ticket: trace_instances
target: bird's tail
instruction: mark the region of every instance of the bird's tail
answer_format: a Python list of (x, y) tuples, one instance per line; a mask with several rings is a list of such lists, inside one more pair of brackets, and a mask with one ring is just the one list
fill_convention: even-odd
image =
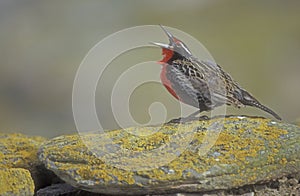
[(270, 114), (276, 118), (278, 120), (282, 120), (281, 117), (272, 110), (269, 108), (263, 105), (251, 95), (247, 92), (243, 90), (242, 92), (243, 94), (243, 99), (240, 101), (245, 105), (252, 106), (260, 109)]

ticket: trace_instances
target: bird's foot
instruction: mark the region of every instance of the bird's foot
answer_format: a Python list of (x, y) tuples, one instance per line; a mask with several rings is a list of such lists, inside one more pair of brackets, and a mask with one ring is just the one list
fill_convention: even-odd
[(194, 121), (199, 120), (197, 121), (208, 120), (210, 119), (208, 116), (204, 115), (197, 117), (187, 117), (185, 118), (185, 122)]
[(181, 117), (179, 118), (172, 119), (165, 124), (177, 124), (182, 122), (182, 118)]
[(192, 122), (190, 121), (195, 121), (199, 120), (200, 121), (205, 120), (209, 120), (210, 118), (208, 116), (204, 115), (203, 116), (197, 117), (193, 116), (183, 117), (173, 119), (166, 123), (166, 124), (170, 124), (173, 123), (173, 124)]
[(204, 120), (209, 120), (210, 118), (208, 116), (204, 115), (199, 117), (198, 118), (199, 121)]

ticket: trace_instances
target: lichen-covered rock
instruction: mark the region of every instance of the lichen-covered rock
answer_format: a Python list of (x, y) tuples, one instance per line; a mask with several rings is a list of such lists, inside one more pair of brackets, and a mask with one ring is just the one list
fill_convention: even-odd
[(27, 196), (34, 195), (34, 183), (28, 170), (20, 168), (13, 168), (7, 169), (1, 168), (0, 171), (0, 195), (3, 196)]
[(161, 127), (134, 127), (122, 130), (108, 131), (104, 134), (94, 133), (87, 133), (83, 135), (73, 135), (61, 136), (48, 141), (42, 146), (39, 152), (39, 157), (46, 167), (53, 171), (61, 178), (73, 186), (93, 192), (112, 194), (152, 194), (186, 192), (202, 192), (239, 187), (254, 184), (267, 182), (291, 174), (300, 172), (300, 128), (294, 125), (277, 122), (268, 119), (244, 117), (227, 117), (201, 121), (195, 121), (182, 124), (167, 124)]
[[(51, 180), (50, 178), (54, 178), (54, 174), (51, 172), (45, 169), (44, 165), (38, 160), (37, 152), (41, 144), (46, 141), (46, 138), (41, 137), (37, 136), (27, 136), (23, 134), (17, 133), (7, 134), (9, 133), (0, 133), (0, 168), (23, 168), (29, 170), (33, 179), (35, 183), (35, 187), (38, 188), (49, 184)], [(48, 179), (44, 176), (50, 177)]]
[(33, 165), (37, 165), (40, 164), (37, 155), (38, 148), (39, 148), (42, 142), (46, 141), (46, 139), (41, 137), (31, 137), (21, 134), (17, 133), (13, 134), (8, 134), (0, 133), (0, 168), (25, 168), (27, 169), (32, 168)]

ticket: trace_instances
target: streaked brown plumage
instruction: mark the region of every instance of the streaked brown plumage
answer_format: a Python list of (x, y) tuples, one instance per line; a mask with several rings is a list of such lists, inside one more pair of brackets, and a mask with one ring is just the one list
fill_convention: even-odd
[(161, 26), (164, 31), (167, 35), (169, 39), (169, 44), (153, 43), (154, 44), (161, 47), (164, 57), (160, 62), (162, 65), (161, 79), (163, 84), (172, 95), (179, 100), (187, 104), (195, 107), (200, 110), (190, 116), (194, 116), (203, 111), (209, 111), (224, 104), (230, 105), (235, 107), (252, 106), (260, 109), (273, 115), (276, 119), (281, 120), (281, 119), (275, 112), (263, 105), (237, 83), (233, 80), (231, 76), (227, 73), (218, 65), (208, 61), (205, 61), (195, 58), (185, 44), (174, 36)]

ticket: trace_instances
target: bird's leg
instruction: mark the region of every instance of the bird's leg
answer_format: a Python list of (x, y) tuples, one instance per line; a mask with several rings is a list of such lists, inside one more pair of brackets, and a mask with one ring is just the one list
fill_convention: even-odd
[(196, 119), (198, 118), (196, 116), (199, 114), (200, 114), (201, 111), (199, 110), (198, 110), (194, 112), (188, 116), (183, 119), (191, 120)]
[(200, 110), (199, 110), (195, 112), (186, 117), (181, 117), (174, 119), (171, 120), (167, 123), (181, 123), (190, 121), (198, 119), (196, 117), (200, 112)]
[(181, 123), (190, 121), (198, 119), (196, 117), (200, 112), (200, 110), (197, 110), (197, 111), (193, 113), (186, 117), (181, 117), (170, 120), (168, 123)]
[(209, 118), (209, 117), (205, 115), (199, 117), (195, 117), (202, 112), (200, 111), (202, 110), (197, 110), (197, 111), (182, 119), (182, 121), (186, 122), (196, 120), (208, 120)]
[(193, 113), (186, 117), (182, 117), (170, 120), (167, 124), (172, 123), (181, 123), (181, 122), (183, 123), (196, 120), (208, 120), (209, 118), (209, 117), (205, 115), (199, 117), (195, 117), (202, 112), (200, 111), (202, 110), (198, 110), (194, 112)]

